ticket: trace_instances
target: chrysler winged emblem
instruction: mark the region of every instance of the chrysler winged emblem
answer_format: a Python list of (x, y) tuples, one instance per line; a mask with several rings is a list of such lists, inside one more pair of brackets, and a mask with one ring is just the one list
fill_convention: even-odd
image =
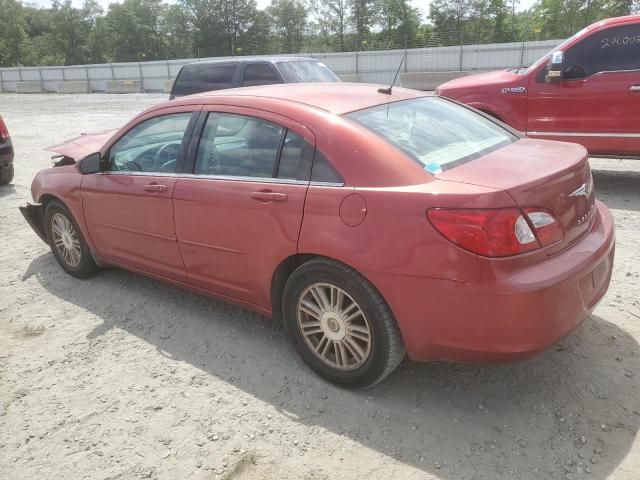
[(591, 192), (592, 183), (591, 179), (589, 179), (569, 195), (570, 197), (574, 197), (583, 196), (588, 197)]

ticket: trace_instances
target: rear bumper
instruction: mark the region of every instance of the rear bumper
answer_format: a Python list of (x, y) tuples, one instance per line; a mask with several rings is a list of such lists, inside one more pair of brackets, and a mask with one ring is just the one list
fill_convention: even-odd
[(605, 204), (597, 202), (598, 213), (590, 232), (570, 248), (541, 262), (510, 273), (499, 273), (489, 280), (477, 282), (462, 282), (382, 274), (371, 274), (371, 278), (388, 302), (398, 321), (409, 357), (419, 361), (441, 360), (479, 362), (507, 362), (529, 357), (545, 349), (579, 325), (592, 311), (608, 289), (612, 271), (615, 244), (613, 219)]
[(44, 213), (42, 204), (34, 203), (35, 204), (27, 203), (27, 205), (19, 207), (22, 214), (31, 227), (35, 232), (44, 242), (48, 244), (48, 240), (44, 228)]

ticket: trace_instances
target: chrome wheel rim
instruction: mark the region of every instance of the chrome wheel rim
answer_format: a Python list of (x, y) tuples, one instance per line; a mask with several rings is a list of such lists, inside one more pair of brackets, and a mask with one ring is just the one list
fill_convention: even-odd
[(67, 265), (74, 268), (80, 264), (81, 258), (81, 250), (79, 238), (70, 220), (63, 214), (57, 213), (53, 215), (51, 222), (51, 229), (54, 245), (60, 256)]
[(368, 359), (371, 349), (371, 332), (368, 321), (361, 308), (355, 300), (341, 288), (328, 283), (314, 283), (306, 288), (299, 297), (297, 308), (297, 320), (300, 331), (306, 344), (316, 357), (326, 365), (338, 370), (345, 371), (355, 370), (363, 365)]

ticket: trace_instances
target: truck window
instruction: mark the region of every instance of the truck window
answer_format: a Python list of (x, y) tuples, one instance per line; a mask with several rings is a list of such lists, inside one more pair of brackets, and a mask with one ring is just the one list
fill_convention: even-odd
[(209, 91), (229, 88), (233, 87), (233, 79), (237, 63), (203, 63), (199, 64), (190, 64), (183, 67), (176, 79), (172, 93), (173, 96), (182, 96)]
[(565, 52), (565, 63), (566, 67), (565, 78), (570, 79), (587, 78), (599, 72), (609, 72), (640, 69), (640, 24), (634, 24), (611, 28), (599, 31), (584, 39)]
[(242, 86), (248, 86), (265, 85), (282, 83), (282, 81), (275, 71), (272, 66), (267, 63), (256, 63), (252, 64), (249, 64), (245, 67)]

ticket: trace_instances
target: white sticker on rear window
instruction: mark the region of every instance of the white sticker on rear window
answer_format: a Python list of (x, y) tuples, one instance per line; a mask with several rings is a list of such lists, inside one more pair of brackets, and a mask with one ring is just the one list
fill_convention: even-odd
[(432, 174), (439, 174), (443, 171), (439, 163), (435, 162), (434, 162), (427, 164), (424, 168), (426, 171)]

